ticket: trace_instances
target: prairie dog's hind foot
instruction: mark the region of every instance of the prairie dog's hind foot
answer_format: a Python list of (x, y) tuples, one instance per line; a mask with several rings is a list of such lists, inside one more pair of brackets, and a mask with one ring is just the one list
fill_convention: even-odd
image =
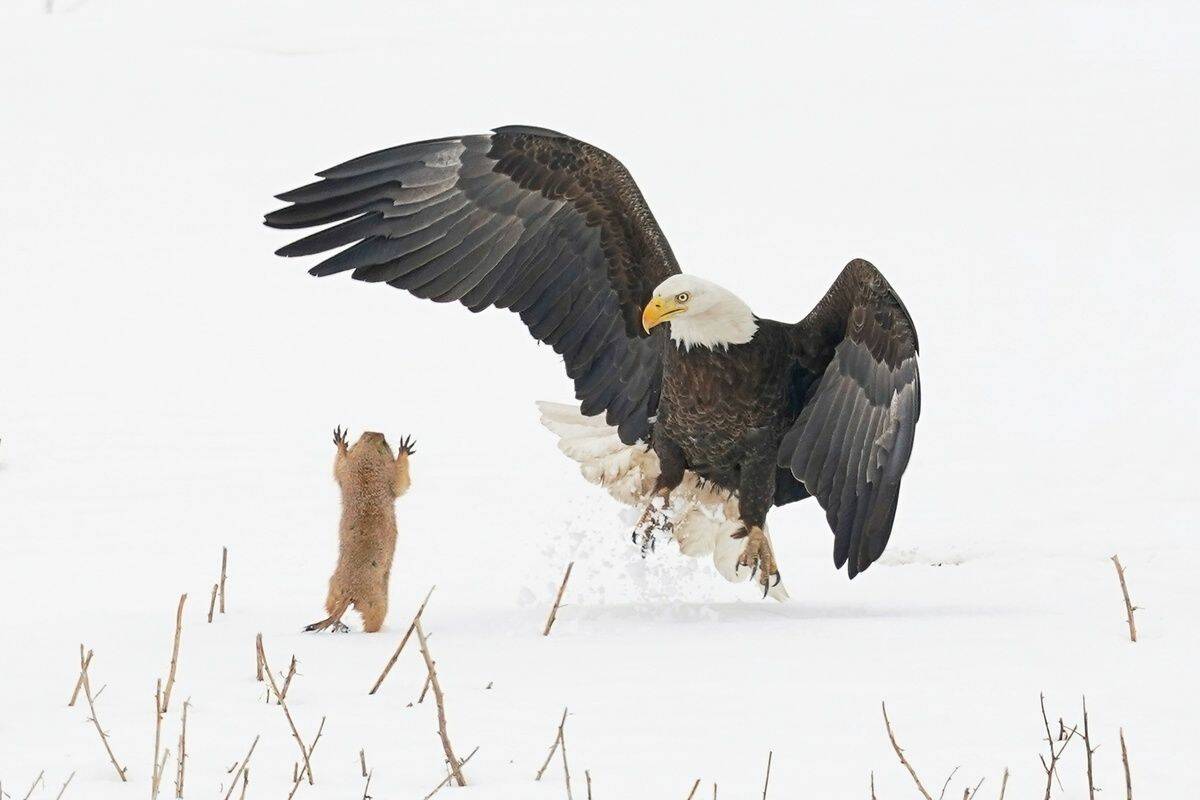
[(350, 633), (350, 627), (337, 618), (327, 618), (325, 619), (305, 626), (303, 632), (318, 632), (328, 629), (333, 633)]

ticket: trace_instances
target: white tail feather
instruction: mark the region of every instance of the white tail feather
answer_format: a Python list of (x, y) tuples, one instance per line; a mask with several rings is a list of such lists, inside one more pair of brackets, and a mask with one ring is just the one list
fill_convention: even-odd
[[(644, 442), (626, 446), (619, 438), (616, 428), (607, 424), (601, 415), (589, 417), (583, 415), (577, 406), (538, 401), (542, 424), (559, 437), (559, 450), (581, 465), (581, 472), (588, 481), (605, 487), (616, 500), (636, 508), (645, 507), (661, 470), (657, 456)], [(694, 473), (687, 471), (683, 483), (672, 492), (673, 535), (683, 554), (695, 557), (712, 555), (717, 571), (729, 581), (740, 582), (749, 579), (749, 570), (735, 568), (745, 542), (732, 537), (741, 527), (736, 497), (700, 481)], [(781, 583), (769, 591), (768, 595), (780, 601), (789, 598)]]

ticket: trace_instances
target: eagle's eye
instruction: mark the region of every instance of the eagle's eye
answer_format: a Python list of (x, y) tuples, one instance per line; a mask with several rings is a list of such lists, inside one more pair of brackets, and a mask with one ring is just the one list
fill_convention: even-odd
[(675, 302), (682, 304), (688, 302), (690, 296), (688, 292), (681, 292), (675, 296)]

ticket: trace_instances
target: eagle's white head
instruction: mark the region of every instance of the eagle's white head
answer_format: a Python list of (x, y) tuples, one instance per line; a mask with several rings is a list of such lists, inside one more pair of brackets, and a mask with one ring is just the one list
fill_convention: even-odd
[(670, 335), (673, 341), (685, 349), (693, 347), (721, 348), (750, 341), (757, 329), (758, 323), (752, 311), (741, 299), (722, 287), (691, 275), (678, 274), (670, 277), (656, 287), (652, 298), (643, 311), (643, 328), (648, 332), (659, 323), (670, 322)]

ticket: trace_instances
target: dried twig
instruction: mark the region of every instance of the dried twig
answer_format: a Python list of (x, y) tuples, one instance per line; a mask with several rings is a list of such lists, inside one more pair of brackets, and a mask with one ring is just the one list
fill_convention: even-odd
[(1060, 732), (1059, 739), (1061, 745), (1056, 752), (1045, 708), (1044, 694), (1040, 694), (1040, 702), (1046, 736), (1050, 757), (1048, 764), (1043, 756), (1038, 756), (1046, 773), (1047, 780), (1045, 789), (1044, 800), (1050, 800), (1053, 783), (1056, 777), (1056, 765), (1067, 746), (1077, 732), (1075, 727), (1068, 731), (1060, 720)]
[(927, 800), (933, 800), (931, 796), (925, 788), (913, 768), (904, 755), (902, 750), (897, 742), (888, 717), (886, 709), (886, 703), (882, 703), (882, 710), (888, 735), (892, 745), (901, 763), (909, 773), (923, 797)]
[(912, 769), (912, 764), (908, 763), (908, 759), (904, 757), (904, 751), (900, 750), (900, 745), (896, 744), (896, 737), (892, 730), (892, 721), (888, 720), (888, 704), (883, 702), (883, 724), (888, 728), (888, 739), (892, 740), (892, 750), (896, 751), (896, 755), (900, 760), (900, 762), (912, 777), (913, 782), (917, 784), (917, 788), (925, 800), (934, 800), (925, 789), (925, 784), (921, 782), (919, 777), (917, 777), (917, 770)]
[(362, 800), (370, 800), (370, 797), (368, 793), (371, 779), (373, 775), (373, 768), (366, 777), (366, 781), (363, 792)]
[(549, 615), (543, 632), (543, 636), (548, 636), (556, 618), (566, 586), (572, 571), (574, 562), (572, 561), (568, 565), (562, 581), (559, 588), (555, 601)]
[(263, 651), (262, 636), (260, 632), (256, 637), (256, 680), (260, 682), (264, 681), (263, 670)]
[(700, 783), (700, 778), (697, 778), (694, 783), (686, 799), (687, 800), (693, 800)]
[(175, 632), (170, 665), (167, 679), (164, 690), (161, 709), (163, 713), (168, 712), (172, 689), (174, 684), (180, 644), (183, 609), (187, 597), (186, 593), (181, 596), (177, 607)]
[(56, 796), (55, 800), (61, 800), (67, 788), (73, 779), (76, 773), (73, 771), (65, 782)]
[(1127, 620), (1131, 642), (1137, 642), (1137, 630), (1134, 617), (1134, 612), (1139, 609), (1132, 604), (1125, 577), (1125, 571), (1117, 555), (1113, 555), (1111, 559), (1115, 566), (1118, 576), (1127, 612)]
[(106, 752), (118, 775), (123, 782), (127, 782), (126, 769), (120, 766), (112, 750), (108, 740), (108, 735), (99, 723), (94, 704), (95, 699), (91, 692), (88, 668), (89, 665), (85, 663), (82, 668), (82, 679), (84, 695), (89, 707), (90, 719), (97, 731), (105, 748)]
[[(302, 783), (304, 777), (304, 773), (299, 767), (299, 763), (295, 761), (293, 773), (293, 785), (287, 800), (291, 800)], [(315, 737), (308, 748), (308, 753), (311, 758), (311, 756), (321, 736), (326, 719), (323, 716)]]
[(360, 749), (360, 763), (363, 777), (368, 777), (368, 773), (365, 758), (365, 749)]
[(245, 758), (241, 762), (225, 796), (224, 800), (229, 800), (243, 772), (248, 768), (248, 764), (260, 737), (256, 735)]
[[(453, 777), (453, 773), (450, 773), (429, 793), (422, 800), (428, 800), (442, 788), (450, 782)], [(478, 751), (480, 747), (476, 746), (467, 757), (460, 762), (459, 766), (465, 766)]]
[(585, 769), (585, 775), (587, 791), (587, 800), (592, 800), (591, 782), (590, 771)]
[(763, 795), (762, 794), (763, 800), (766, 800), (769, 784), (770, 773), (773, 755), (773, 751), (769, 751), (766, 773), (766, 777), (764, 782)]
[(943, 800), (946, 791), (950, 783), (954, 776), (960, 768), (960, 766), (956, 766), (951, 772), (947, 778), (939, 795), (938, 800)]
[(397, 648), (389, 660), (369, 693), (371, 695), (375, 694), (390, 671), (398, 659), (402, 651), (414, 630), (416, 625), (420, 618), (432, 593), (436, 587), (434, 586), (428, 592), (417, 611)]
[(80, 644), (80, 673), (78, 677), (69, 701), (68, 706), (73, 707), (81, 690), (83, 681), (83, 674), (90, 662), (93, 656), (93, 652), (88, 650), (85, 658), (83, 644)]
[(1133, 800), (1132, 790), (1131, 775), (1127, 748), (1123, 732), (1123, 728), (1119, 728), (1119, 734), (1123, 766), (1124, 770), (1127, 800)]
[(1093, 755), (1096, 749), (1091, 746), (1088, 715), (1086, 703), (1086, 696), (1082, 698), (1083, 716), (1083, 738), (1086, 755), (1086, 766), (1089, 796), (1089, 800), (1095, 800), (1095, 795), (1096, 791), (1094, 783), (1093, 766)]
[(277, 699), (277, 703), (281, 704), (283, 700), (286, 696), (291, 682), (296, 672), (297, 661), (295, 655), (293, 655), (282, 687), (280, 691), (280, 695)]
[(213, 621), (214, 613), (216, 608), (216, 604), (218, 591), (218, 584), (214, 584), (211, 591), (210, 602), (207, 615), (207, 621), (210, 625)]
[(250, 777), (250, 770), (247, 766), (243, 773), (242, 780), (242, 789), (239, 795), (239, 800), (244, 800), (246, 795), (248, 784)]
[(187, 714), (190, 703), (190, 698), (184, 701), (182, 708), (181, 725), (180, 736), (178, 741), (177, 762), (176, 787), (176, 799), (184, 798), (185, 773), (186, 761), (187, 756), (186, 749), (186, 730)]
[(567, 748), (565, 740), (565, 728), (560, 730), (559, 738), (564, 772), (564, 777), (567, 795), (568, 800), (573, 800), (570, 774), (567, 753)]
[(160, 678), (156, 683), (155, 703), (154, 707), (155, 713), (155, 726), (154, 749), (151, 778), (151, 800), (157, 797), (159, 790), (161, 776), (159, 770), (159, 765), (161, 741), (161, 731), (163, 715), (162, 704), (162, 682)]
[(227, 559), (228, 553), (226, 547), (222, 547), (222, 553), (221, 570), (219, 582), (219, 610), (221, 614), (226, 614), (226, 595)]
[(29, 800), (37, 786), (44, 781), (44, 771), (43, 769), (35, 779), (23, 800)]
[(1006, 789), (1007, 784), (1009, 777), (1009, 772), (1008, 768), (1005, 768), (1002, 779), (1000, 794), (998, 800), (1004, 800)]
[(976, 797), (976, 796), (986, 779), (987, 778), (981, 778), (977, 785), (971, 790), (964, 789), (964, 800), (971, 800)]
[(415, 630), (417, 634), (421, 652), (426, 664), (437, 707), (439, 733), (445, 754), (451, 770), (451, 774), (460, 787), (467, 784), (461, 770), (461, 763), (454, 754), (446, 729), (446, 719), (444, 705), (444, 698), (437, 675), (434, 663), (429, 651), (426, 637), (419, 616), (414, 620)]
[(549, 752), (543, 764), (535, 776), (535, 781), (540, 781), (542, 777), (549, 765), (559, 745), (562, 740), (563, 730), (568, 711), (565, 707), (562, 718), (556, 731), (556, 735)]
[(308, 750), (305, 745), (284, 698), (283, 698), (268, 664), (262, 644), (261, 633), (257, 639), (259, 646), (259, 656), (262, 664), (263, 670), (267, 677), (271, 689), (279, 700), (279, 704), (283, 710), (294, 737), (301, 752), (309, 784), (313, 784), (314, 780), (308, 755)]

